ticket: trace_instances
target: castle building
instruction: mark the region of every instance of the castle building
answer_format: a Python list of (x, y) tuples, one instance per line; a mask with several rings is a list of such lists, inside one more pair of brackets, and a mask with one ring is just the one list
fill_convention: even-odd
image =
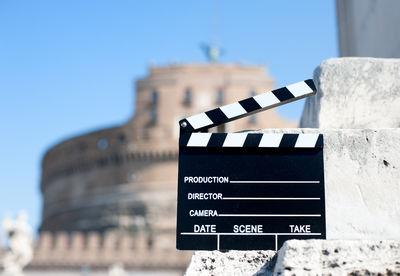
[[(79, 243), (91, 244), (92, 247), (101, 248), (106, 243), (103, 238), (111, 232), (129, 234), (131, 240), (123, 246), (139, 252), (151, 252), (152, 256), (158, 252), (168, 252), (167, 257), (160, 258), (159, 264), (146, 266), (169, 267), (185, 267), (190, 255), (175, 249), (176, 201), (179, 119), (262, 93), (273, 89), (274, 85), (263, 66), (225, 65), (216, 63), (203, 65), (195, 64), (151, 67), (148, 76), (136, 82), (136, 105), (134, 117), (122, 125), (85, 134), (62, 142), (48, 150), (43, 158), (41, 186), (44, 201), (41, 227), (40, 225), (41, 238), (35, 259), (30, 266), (45, 266), (46, 255), (58, 248), (53, 240), (65, 240), (61, 247), (65, 250), (72, 246), (83, 247)], [(269, 110), (217, 127), (210, 131), (219, 132), (232, 132), (253, 129), (268, 128), (295, 127), (296, 123), (285, 121), (274, 110)], [(64, 260), (52, 260), (62, 266), (68, 266), (68, 256), (64, 255)], [(80, 257), (73, 265), (85, 265), (85, 257)], [(168, 263), (174, 256), (178, 256), (174, 264)], [(136, 263), (131, 266), (142, 267), (143, 263)], [(91, 237), (85, 242), (81, 235)], [(62, 237), (55, 232), (64, 232)]]

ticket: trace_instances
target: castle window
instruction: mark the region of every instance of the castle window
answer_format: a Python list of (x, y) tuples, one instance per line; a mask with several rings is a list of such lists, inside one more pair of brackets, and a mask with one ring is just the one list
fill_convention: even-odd
[[(252, 124), (256, 124), (257, 122), (257, 115), (255, 114), (251, 115), (250, 115), (249, 119), (249, 123)], [(250, 97), (253, 97), (257, 94), (253, 91), (250, 92)]]
[(155, 106), (156, 104), (157, 106), (158, 100), (158, 93), (157, 91), (153, 91), (151, 97), (151, 105)]
[(120, 134), (118, 137), (118, 139), (120, 143), (120, 144), (124, 144), (126, 141), (126, 136), (124, 134)]
[(103, 138), (99, 139), (97, 142), (97, 146), (100, 150), (104, 150), (107, 149), (108, 145), (108, 143), (107, 139)]
[(150, 118), (149, 125), (152, 126), (156, 125), (158, 117), (157, 111), (156, 110), (152, 110), (151, 113)]
[(183, 105), (186, 106), (190, 106), (192, 101), (191, 92), (191, 91), (192, 90), (188, 89), (185, 91)]
[(220, 89), (217, 94), (217, 98), (216, 103), (218, 105), (222, 105), (224, 102), (224, 91)]

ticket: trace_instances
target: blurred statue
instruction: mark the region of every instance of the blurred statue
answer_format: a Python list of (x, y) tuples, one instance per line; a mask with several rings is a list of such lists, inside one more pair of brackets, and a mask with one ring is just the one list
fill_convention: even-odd
[(13, 221), (9, 216), (4, 217), (2, 224), (2, 226), (8, 238), (8, 243), (9, 249), (2, 261), (4, 269), (4, 275), (11, 276), (22, 276), (23, 274), (22, 270), (31, 260), (33, 256), (32, 235), (32, 230), (27, 221), (27, 215), (25, 212), (21, 211), (18, 215), (16, 220)]
[(108, 272), (108, 276), (126, 276), (127, 274), (122, 263), (116, 263), (112, 265), (109, 268)]
[(215, 44), (208, 44), (202, 43), (200, 46), (207, 58), (210, 63), (216, 63), (219, 61), (220, 57), (220, 56), (224, 54), (224, 51), (219, 47)]

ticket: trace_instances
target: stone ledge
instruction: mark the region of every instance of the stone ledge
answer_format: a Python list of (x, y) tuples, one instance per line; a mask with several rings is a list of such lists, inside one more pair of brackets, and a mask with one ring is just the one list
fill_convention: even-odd
[(394, 241), (386, 240), (382, 241), (360, 240), (288, 240), (276, 254), (272, 251), (229, 251), (224, 253), (216, 251), (197, 251), (193, 256), (190, 264), (185, 274), (187, 276), (203, 275), (226, 276), (239, 275), (243, 276), (304, 275), (400, 275), (400, 241)]

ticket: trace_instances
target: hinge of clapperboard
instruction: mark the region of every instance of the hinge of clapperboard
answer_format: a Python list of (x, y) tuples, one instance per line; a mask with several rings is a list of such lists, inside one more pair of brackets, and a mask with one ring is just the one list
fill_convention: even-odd
[[(209, 141), (211, 133), (202, 135), (191, 135), (196, 132), (206, 132), (210, 128), (235, 120), (263, 111), (269, 109), (279, 106), (307, 97), (314, 95), (317, 91), (312, 78), (304, 81), (298, 82), (291, 85), (267, 92), (230, 104), (223, 106), (198, 114), (185, 118), (179, 121), (180, 129), (180, 146), (206, 146)], [(322, 142), (318, 137), (320, 135), (301, 135), (308, 140), (308, 136), (316, 137), (315, 138), (313, 146), (310, 147), (316, 147), (321, 146)], [(312, 141), (304, 141), (307, 144)], [(299, 135), (293, 135), (297, 137)]]

